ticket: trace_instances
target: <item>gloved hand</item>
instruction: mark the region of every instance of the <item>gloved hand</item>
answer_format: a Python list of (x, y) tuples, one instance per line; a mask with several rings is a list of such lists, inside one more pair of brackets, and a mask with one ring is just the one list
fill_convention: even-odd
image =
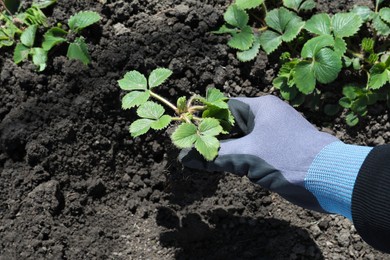
[(208, 162), (203, 159), (195, 149), (182, 151), (178, 159), (187, 167), (210, 171), (226, 171), (242, 176), (246, 176), (252, 181), (270, 190), (278, 193), (283, 197), (293, 203), (303, 207), (321, 212), (338, 213), (351, 219), (351, 199), (353, 187), (360, 167), (369, 152), (372, 148), (345, 144), (332, 135), (319, 131), (306, 120), (292, 107), (275, 96), (270, 95), (256, 98), (237, 98), (229, 100), (228, 104), (236, 120), (236, 125), (240, 128), (244, 135), (239, 138), (222, 141), (218, 156), (214, 161)]

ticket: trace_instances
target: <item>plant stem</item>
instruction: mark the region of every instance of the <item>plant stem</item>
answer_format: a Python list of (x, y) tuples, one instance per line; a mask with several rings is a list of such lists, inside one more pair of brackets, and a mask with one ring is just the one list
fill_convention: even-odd
[(191, 96), (187, 103), (187, 108), (188, 110), (191, 106), (192, 108), (192, 104), (196, 98), (199, 98), (199, 96), (195, 94), (192, 96)]
[(347, 52), (353, 56), (362, 60), (364, 60), (364, 58), (362, 54), (355, 52), (351, 50), (347, 49)]
[(167, 100), (159, 95), (151, 91), (150, 90), (150, 95), (154, 98), (158, 100), (171, 108), (175, 111), (175, 113), (179, 114), (178, 109), (177, 107)]
[(367, 75), (367, 79), (366, 90), (369, 90), (370, 86), (369, 85), (370, 78), (371, 76), (369, 72), (370, 71), (368, 71), (365, 69), (362, 70), (365, 71)]
[(1, 5), (3, 6), (5, 10), (9, 13), (10, 16), (14, 16), (13, 15), (10, 11), (6, 6), (4, 2), (2, 1), (4, 0), (0, 0)]
[(192, 113), (192, 112), (205, 110), (206, 108), (206, 106), (202, 106), (198, 105), (200, 106), (192, 106), (188, 108), (188, 112)]
[(262, 19), (258, 16), (252, 12), (249, 14), (253, 17), (259, 22), (263, 25), (264, 24), (265, 24), (263, 19)]

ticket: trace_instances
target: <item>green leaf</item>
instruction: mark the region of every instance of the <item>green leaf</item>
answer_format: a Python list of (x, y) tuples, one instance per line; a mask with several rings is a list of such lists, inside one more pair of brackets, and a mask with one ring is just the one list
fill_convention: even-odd
[(285, 77), (290, 80), (292, 77), (292, 75), (296, 65), (300, 62), (299, 61), (298, 59), (294, 59), (291, 61), (283, 64), (279, 71), (278, 76)]
[(353, 61), (354, 60), (346, 56), (343, 56), (344, 64), (344, 65), (346, 68), (350, 67)]
[(250, 9), (255, 8), (261, 5), (264, 1), (265, 0), (236, 0), (235, 3), (238, 7), (245, 10), (246, 9)]
[(208, 88), (206, 94), (206, 100), (210, 103), (211, 103), (223, 100), (223, 101), (228, 99), (224, 96), (224, 95), (219, 89), (213, 88)]
[(148, 101), (143, 104), (137, 109), (137, 115), (140, 117), (144, 118), (157, 120), (158, 119), (165, 113), (165, 109), (160, 105), (156, 103), (151, 101)]
[(148, 119), (139, 119), (135, 121), (130, 125), (130, 130), (129, 128), (132, 137), (136, 137), (145, 134), (151, 128), (151, 124), (155, 121)]
[(303, 2), (303, 4), (301, 4), (299, 11), (310, 11), (316, 7), (316, 2), (313, 0), (305, 0), (307, 1)]
[(287, 82), (287, 78), (283, 77), (278, 77), (274, 79), (273, 83), (280, 91), (282, 97), (286, 100), (293, 100), (296, 96), (298, 92), (296, 87), (294, 86), (289, 86)]
[(303, 0), (283, 0), (283, 5), (288, 8), (295, 10), (297, 12), (299, 11), (299, 7), (302, 1)]
[(372, 18), (372, 15), (375, 13), (367, 6), (356, 6), (350, 11), (356, 14), (365, 22)]
[(41, 9), (35, 6), (32, 6), (29, 8), (24, 12), (22, 12), (17, 15), (17, 19), (21, 20), (21, 21), (27, 25), (31, 26), (32, 25), (42, 25), (46, 27), (47, 27), (47, 18), (43, 12), (42, 13)]
[(162, 84), (172, 75), (172, 71), (168, 69), (164, 68), (158, 68), (154, 70), (153, 70), (149, 76), (148, 82), (149, 84), (149, 88), (151, 89), (158, 86)]
[(260, 44), (266, 53), (269, 54), (276, 50), (282, 42), (282, 38), (281, 35), (273, 31), (267, 30), (261, 34), (260, 37), (259, 42), (260, 40)]
[(227, 134), (228, 134), (234, 124), (234, 118), (229, 109), (221, 109), (217, 107), (212, 106), (208, 106), (206, 110), (204, 110), (202, 114), (202, 118), (214, 118), (218, 120), (223, 129), (222, 133)]
[(343, 87), (343, 91), (342, 91), (344, 96), (351, 100), (354, 100), (358, 95), (360, 91), (359, 92), (359, 87), (357, 87), (353, 85), (347, 85)]
[(176, 147), (180, 148), (190, 148), (194, 144), (197, 139), (197, 128), (194, 124), (190, 123), (182, 123), (182, 124), (178, 126), (171, 136), (172, 141)]
[(324, 113), (329, 116), (333, 116), (337, 114), (340, 110), (340, 108), (338, 104), (326, 104), (324, 107)]
[(214, 159), (217, 155), (220, 144), (218, 140), (215, 136), (222, 132), (223, 130), (218, 120), (213, 118), (206, 118), (199, 124), (198, 129), (194, 124), (186, 123), (181, 124), (174, 132), (171, 137), (173, 143), (179, 148), (190, 148), (195, 142), (195, 147), (201, 155), (203, 155), (206, 160), (210, 160)]
[[(298, 35), (300, 31), (301, 31), (305, 24), (300, 17), (293, 13), (292, 12), (290, 13), (294, 15), (293, 16), (288, 23), (283, 34), (282, 35), (282, 40), (285, 42), (289, 42), (295, 39)], [(284, 12), (282, 12), (282, 15), (284, 15)]]
[(42, 47), (45, 51), (49, 51), (54, 46), (66, 41), (66, 37), (67, 33), (66, 31), (58, 27), (54, 27), (50, 29), (44, 34), (44, 40), (42, 43)]
[(364, 38), (362, 39), (362, 43), (361, 45), (363, 50), (366, 52), (372, 53), (374, 51), (374, 47), (375, 43), (374, 39), (370, 38)]
[(237, 5), (233, 4), (234, 5), (230, 5), (224, 14), (224, 20), (229, 24), (233, 26), (241, 28), (246, 26), (249, 20), (249, 16), (248, 15), (244, 10), (240, 9)]
[(336, 37), (334, 41), (334, 50), (338, 56), (339, 55), (341, 58), (347, 50), (347, 45), (344, 39)]
[(268, 12), (265, 19), (267, 25), (281, 34), (282, 35), (290, 20), (293, 16), (292, 12), (291, 12), (284, 8), (277, 8), (279, 9), (274, 9)]
[(182, 113), (187, 112), (187, 98), (185, 96), (181, 96), (183, 97), (178, 98), (177, 102), (177, 106), (179, 113)]
[(318, 53), (314, 56), (313, 69), (314, 75), (316, 79), (320, 82), (325, 84), (329, 83), (333, 81), (337, 78), (340, 71), (341, 71), (342, 65), (341, 57), (337, 53), (332, 50), (328, 48), (324, 48), (316, 52)]
[(346, 117), (346, 121), (347, 125), (351, 126), (352, 127), (357, 125), (359, 121), (359, 119), (357, 115), (352, 112), (348, 113)]
[(18, 43), (15, 48), (14, 50), (13, 59), (16, 64), (17, 64), (27, 59), (30, 52), (30, 48), (28, 47), (27, 47), (21, 43)]
[(51, 5), (52, 5), (58, 1), (56, 0), (33, 0), (33, 4), (32, 5), (41, 9), (43, 9)]
[(297, 87), (299, 91), (305, 94), (309, 94), (313, 92), (315, 88), (316, 82), (316, 81), (312, 68), (312, 63), (305, 61), (300, 61), (302, 62), (298, 63), (295, 69), (295, 82)]
[(212, 31), (212, 33), (217, 34), (223, 34), (228, 33), (232, 34), (237, 33), (238, 29), (236, 28), (229, 28), (225, 25), (223, 25), (216, 31)]
[(304, 103), (305, 101), (305, 99), (306, 95), (299, 93), (298, 93), (296, 97), (288, 102), (294, 107), (298, 107)]
[(379, 14), (382, 19), (383, 20), (388, 23), (390, 23), (390, 8), (388, 7), (383, 7), (385, 8), (381, 8), (379, 12)]
[(28, 47), (32, 47), (34, 44), (35, 39), (36, 31), (38, 27), (37, 25), (32, 25), (25, 29), (24, 31), (21, 35), (21, 41), (24, 45)]
[(210, 161), (214, 159), (218, 154), (218, 150), (220, 146), (220, 144), (217, 138), (213, 136), (199, 136), (196, 141), (195, 143), (195, 147), (200, 154), (208, 161)]
[(215, 88), (208, 88), (206, 94), (206, 98), (199, 98), (199, 100), (203, 103), (208, 106), (212, 106), (216, 107), (220, 109), (228, 109), (228, 106), (226, 102), (227, 99), (221, 91)]
[(334, 40), (332, 36), (328, 35), (322, 35), (313, 38), (307, 41), (304, 45), (301, 52), (301, 56), (305, 58), (311, 58), (315, 56), (319, 51), (325, 47), (334, 46)]
[(223, 130), (218, 120), (214, 118), (206, 118), (199, 124), (198, 131), (199, 131), (201, 135), (210, 136), (216, 136), (220, 134)]
[(245, 51), (243, 51), (237, 52), (237, 57), (240, 61), (245, 62), (255, 59), (260, 49), (260, 38), (255, 36), (253, 44), (251, 48)]
[(219, 123), (219, 121), (213, 118), (205, 118), (200, 124), (198, 128), (199, 133), (195, 142), (195, 148), (203, 155), (206, 160), (213, 160), (217, 155), (220, 144), (218, 140), (215, 136), (221, 133), (223, 130)]
[(376, 63), (370, 70), (370, 77), (367, 85), (373, 89), (379, 89), (389, 81), (390, 74), (390, 70), (386, 67), (385, 63)]
[(333, 32), (335, 36), (341, 38), (345, 37), (349, 37), (357, 33), (363, 22), (363, 20), (357, 15), (353, 13), (336, 13), (332, 18), (332, 22)]
[(312, 9), (315, 8), (316, 4), (313, 0), (305, 0), (307, 1), (301, 0), (283, 0), (283, 5), (288, 8), (295, 10), (297, 12), (299, 12), (301, 10), (305, 10), (307, 11)]
[(359, 58), (354, 58), (352, 62), (353, 68), (356, 70), (360, 70), (361, 67), (360, 60)]
[(380, 58), (381, 62), (382, 62), (386, 64), (386, 67), (390, 68), (390, 52), (386, 52), (381, 56), (381, 60)]
[(8, 47), (13, 45), (15, 43), (11, 40), (0, 40), (0, 48), (4, 46), (7, 46)]
[(384, 22), (380, 17), (379, 14), (374, 14), (373, 17), (373, 22), (372, 24), (374, 28), (375, 28), (379, 35), (388, 36), (390, 33), (390, 29), (389, 25)]
[(95, 12), (91, 11), (82, 11), (70, 17), (68, 21), (68, 25), (71, 30), (77, 32), (93, 24), (98, 22), (101, 18), (99, 14)]
[[(144, 119), (148, 120), (150, 121), (142, 121), (144, 126), (142, 131), (143, 133), (144, 129), (148, 129), (145, 131), (148, 131), (150, 127), (151, 128), (155, 130), (159, 130), (164, 128), (168, 126), (171, 121), (172, 118), (168, 115), (164, 115), (165, 109), (160, 105), (156, 103), (151, 101), (148, 101), (144, 103), (140, 105), (140, 106), (137, 110), (137, 115)], [(135, 131), (139, 133), (139, 130)]]
[(149, 91), (132, 91), (124, 96), (122, 99), (122, 109), (129, 109), (136, 106), (139, 106), (145, 103), (149, 99), (150, 95)]
[(379, 55), (375, 53), (371, 53), (367, 59), (370, 64), (375, 64), (379, 59)]
[(320, 13), (322, 14), (317, 14), (312, 16), (307, 22), (306, 20), (305, 26), (304, 28), (308, 31), (314, 34), (321, 35), (330, 35), (331, 33), (331, 20), (328, 14), (324, 13)]
[(76, 38), (75, 42), (69, 44), (68, 50), (67, 53), (67, 57), (70, 59), (75, 59), (81, 61), (84, 65), (88, 65), (90, 62), (90, 57), (88, 51), (87, 46), (83, 37), (78, 37), (80, 38)]
[(119, 80), (118, 81), (119, 87), (123, 90), (146, 90), (147, 88), (147, 80), (145, 76), (139, 72), (134, 70), (133, 71), (127, 72), (123, 78)]
[(347, 108), (347, 109), (351, 107), (352, 101), (352, 100), (347, 97), (342, 97), (339, 101), (339, 105), (343, 107), (343, 108)]
[(265, 20), (268, 26), (273, 29), (280, 33), (283, 41), (288, 42), (292, 41), (299, 33), (305, 24), (299, 16), (283, 7), (276, 9), (274, 9), (267, 13)]
[(355, 113), (364, 117), (367, 112), (367, 108), (368, 100), (366, 96), (364, 95), (355, 100), (351, 103), (351, 107), (350, 109)]
[(228, 45), (233, 48), (243, 51), (250, 49), (254, 41), (254, 35), (251, 28), (252, 27), (246, 26), (242, 28), (242, 29), (239, 33), (233, 34), (233, 37), (228, 41)]
[(158, 119), (151, 124), (151, 128), (155, 130), (160, 130), (165, 128), (170, 124), (172, 120), (171, 116), (168, 115), (164, 115)]
[(287, 85), (287, 78), (282, 76), (277, 76), (279, 77), (274, 78), (272, 82), (274, 87), (277, 89), (280, 89), (283, 85)]
[(38, 66), (38, 70), (41, 71), (42, 71), (46, 68), (47, 56), (47, 52), (41, 48), (33, 48), (31, 52), (32, 56), (32, 60), (34, 64), (34, 65)]

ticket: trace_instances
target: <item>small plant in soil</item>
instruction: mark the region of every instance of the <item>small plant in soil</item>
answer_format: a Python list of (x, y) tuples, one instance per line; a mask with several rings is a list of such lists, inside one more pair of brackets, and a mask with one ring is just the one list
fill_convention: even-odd
[[(83, 29), (93, 24), (98, 22), (101, 18), (98, 13), (90, 11), (82, 11), (70, 17), (67, 24), (67, 29), (60, 24), (53, 27), (48, 26), (47, 18), (41, 9), (45, 8), (55, 3), (57, 0), (35, 0), (30, 8), (21, 12), (19, 10), (20, 2), (16, 1), (12, 1), (0, 0), (1, 5), (3, 10), (0, 15), (0, 48), (5, 47), (10, 47), (15, 45), (13, 57), (15, 63), (18, 64), (30, 58), (37, 67), (39, 71), (43, 71), (46, 67), (48, 53), (52, 50), (54, 46), (64, 43), (68, 44), (67, 58), (79, 60), (86, 65), (90, 63), (90, 58), (85, 40), (80, 34)], [(41, 42), (41, 46), (36, 46), (36, 42)], [(46, 31), (43, 35), (39, 32)]]
[(233, 48), (237, 49), (237, 58), (244, 62), (253, 60), (262, 49), (268, 56), (280, 47), (280, 55), (281, 67), (277, 77), (273, 81), (274, 87), (280, 91), (281, 96), (296, 107), (306, 102), (313, 108), (320, 106), (330, 94), (323, 90), (330, 90), (323, 86), (337, 80), (342, 72), (350, 71), (350, 73), (358, 75), (365, 75), (365, 84), (347, 84), (342, 92), (344, 96), (338, 104), (328, 104), (324, 106), (324, 112), (330, 115), (338, 114), (340, 106), (347, 108), (346, 121), (349, 126), (357, 125), (360, 117), (367, 115), (367, 106), (382, 100), (386, 101), (390, 106), (390, 75), (389, 44), (388, 37), (390, 33), (390, 8), (384, 6), (384, 0), (375, 0), (375, 11), (365, 6), (356, 6), (351, 11), (332, 15), (321, 13), (311, 15), (317, 4), (312, 0), (284, 0), (279, 3), (280, 7), (268, 11), (265, 0), (237, 0), (229, 6), (224, 15), (225, 24), (215, 33), (220, 34), (231, 34), (228, 45)]
[[(126, 73), (123, 79), (118, 81), (119, 85), (122, 90), (131, 91), (122, 98), (122, 109), (129, 109), (137, 107), (136, 111), (139, 118), (131, 124), (129, 129), (132, 137), (137, 137), (146, 133), (151, 129), (156, 130), (161, 130), (166, 128), (172, 123), (176, 123), (176, 128), (171, 135), (171, 139), (174, 145), (179, 148), (189, 148), (193, 147), (207, 160), (212, 160), (217, 156), (220, 143), (217, 137), (222, 134), (228, 134), (234, 123), (234, 119), (228, 107), (227, 98), (218, 89), (212, 88), (207, 89), (205, 97), (196, 94), (189, 97), (184, 96), (177, 99), (176, 104), (172, 103), (156, 92), (156, 88), (162, 84), (171, 76), (172, 72), (168, 69), (163, 68), (159, 68), (152, 71), (148, 78), (137, 71), (131, 71)], [(166, 113), (164, 106), (170, 109), (172, 113)]]

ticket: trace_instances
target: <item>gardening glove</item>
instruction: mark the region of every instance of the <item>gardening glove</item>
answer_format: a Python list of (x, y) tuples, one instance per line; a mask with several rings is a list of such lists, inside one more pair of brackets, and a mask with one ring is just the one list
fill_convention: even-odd
[(292, 107), (275, 96), (270, 95), (256, 98), (237, 98), (229, 100), (228, 105), (235, 118), (236, 125), (243, 133), (242, 137), (222, 141), (218, 155), (214, 161), (205, 161), (195, 149), (183, 150), (178, 158), (186, 167), (210, 171), (226, 171), (242, 176), (247, 176), (251, 181), (279, 194), (286, 199), (295, 204), (315, 211), (340, 214), (351, 219), (351, 200), (353, 187), (359, 170), (365, 158), (372, 148), (345, 144), (332, 135), (319, 131), (312, 125)]

